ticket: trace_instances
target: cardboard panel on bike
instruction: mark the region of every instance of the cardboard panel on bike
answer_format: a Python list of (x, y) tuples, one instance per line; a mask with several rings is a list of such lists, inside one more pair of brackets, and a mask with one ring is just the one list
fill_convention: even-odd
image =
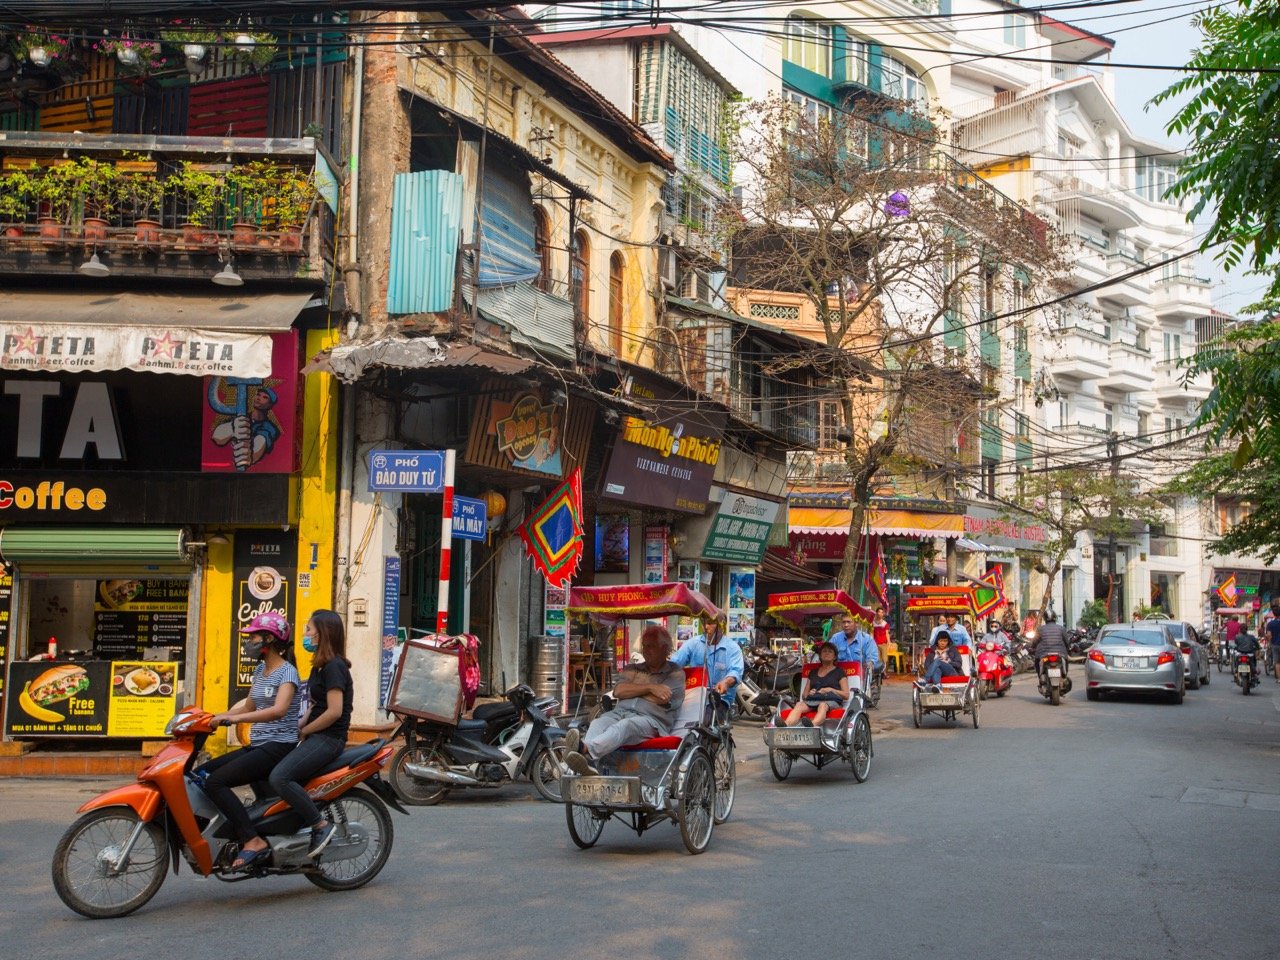
[(387, 702), (389, 712), (450, 724), (456, 724), (463, 708), (463, 693), (459, 668), (459, 654), (457, 650), (441, 649), (432, 638), (418, 638), (406, 639), (392, 682)]

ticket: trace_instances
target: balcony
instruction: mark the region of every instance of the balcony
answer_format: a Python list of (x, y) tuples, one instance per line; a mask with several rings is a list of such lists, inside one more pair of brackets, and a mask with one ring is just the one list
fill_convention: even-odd
[(1147, 348), (1120, 341), (1115, 341), (1110, 344), (1110, 373), (1100, 380), (1099, 386), (1126, 393), (1134, 393), (1150, 389), (1155, 379), (1152, 363), (1151, 351)]
[(1055, 376), (1065, 376), (1083, 380), (1101, 379), (1107, 377), (1111, 370), (1110, 342), (1103, 335), (1077, 326), (1062, 329), (1058, 346), (1047, 359), (1049, 370)]
[(1154, 364), (1154, 391), (1159, 401), (1164, 404), (1190, 400), (1200, 403), (1207, 399), (1213, 387), (1209, 376), (1202, 375), (1184, 383), (1185, 370), (1175, 360), (1164, 360)]
[(264, 281), (325, 286), (334, 263), (334, 211), (339, 191), (333, 164), (315, 140), (72, 134), (52, 132), (0, 132), (0, 193), (9, 201), (0, 249), (0, 276), (55, 276), (75, 278), (92, 254), (113, 278), (139, 278), (209, 280), (221, 264), (234, 262), (234, 272), (247, 282)]
[(1049, 203), (1064, 204), (1068, 202), (1081, 213), (1090, 216), (1105, 228), (1114, 231), (1138, 227), (1143, 221), (1138, 212), (1121, 191), (1107, 181), (1105, 168), (1099, 167), (1094, 178), (1071, 175), (1047, 177), (1057, 188), (1049, 198)]
[(1212, 311), (1209, 295), (1211, 284), (1209, 279), (1189, 274), (1176, 274), (1158, 279), (1153, 285), (1152, 310), (1161, 321), (1180, 321), (1188, 318), (1206, 316)]

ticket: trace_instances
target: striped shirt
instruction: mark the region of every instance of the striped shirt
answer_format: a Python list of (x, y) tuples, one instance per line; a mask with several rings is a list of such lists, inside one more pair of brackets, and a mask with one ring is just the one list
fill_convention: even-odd
[(253, 744), (268, 742), (297, 743), (299, 736), (300, 697), (298, 692), (301, 686), (299, 674), (295, 666), (286, 662), (268, 675), (265, 663), (259, 663), (255, 670), (249, 696), (255, 710), (267, 709), (274, 706), (280, 685), (293, 684), (294, 694), (285, 716), (275, 720), (252, 723), (250, 737)]

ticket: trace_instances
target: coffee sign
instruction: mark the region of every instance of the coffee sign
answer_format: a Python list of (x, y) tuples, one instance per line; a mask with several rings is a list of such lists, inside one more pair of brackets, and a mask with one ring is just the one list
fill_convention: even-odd
[(495, 438), (499, 452), (515, 467), (558, 477), (563, 473), (561, 454), (564, 407), (554, 404), (544, 404), (538, 394), (531, 392), (517, 395), (512, 401), (495, 401), (490, 408), (489, 433)]

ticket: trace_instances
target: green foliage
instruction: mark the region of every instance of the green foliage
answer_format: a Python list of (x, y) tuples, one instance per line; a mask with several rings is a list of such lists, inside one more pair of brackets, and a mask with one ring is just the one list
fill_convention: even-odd
[(1272, 564), (1280, 555), (1280, 484), (1276, 481), (1275, 460), (1253, 459), (1242, 466), (1237, 466), (1232, 453), (1221, 453), (1206, 458), (1180, 476), (1169, 488), (1173, 492), (1185, 494), (1206, 500), (1221, 499), (1239, 502), (1248, 508), (1248, 515), (1234, 526), (1223, 532), (1208, 548), (1215, 554), (1237, 554), (1257, 556), (1266, 564)]
[[(1199, 15), (1196, 21), (1205, 41), (1187, 66), (1197, 69), (1152, 99), (1158, 104), (1190, 94), (1191, 98), (1178, 112), (1168, 126), (1170, 135), (1190, 135), (1192, 141), (1179, 179), (1171, 192), (1174, 197), (1195, 197), (1190, 217), (1216, 207), (1215, 219), (1203, 241), (1204, 249), (1223, 245), (1217, 256), (1229, 269), (1247, 260), (1259, 272), (1275, 266), (1280, 256), (1280, 75), (1250, 73), (1280, 63), (1280, 9), (1275, 0), (1239, 0), (1237, 5), (1213, 7)], [(1267, 299), (1280, 299), (1280, 273), (1271, 271)]]
[(0, 220), (13, 223), (25, 220), (35, 201), (35, 185), (32, 177), (26, 171), (16, 170), (7, 173), (0, 177)]
[(1077, 620), (1077, 625), (1086, 628), (1098, 628), (1109, 622), (1106, 599), (1095, 599), (1085, 604)]
[(224, 192), (225, 184), (221, 174), (191, 161), (183, 161), (175, 173), (166, 180), (167, 186), (178, 193), (185, 202), (185, 221), (196, 226), (208, 225), (215, 207)]

